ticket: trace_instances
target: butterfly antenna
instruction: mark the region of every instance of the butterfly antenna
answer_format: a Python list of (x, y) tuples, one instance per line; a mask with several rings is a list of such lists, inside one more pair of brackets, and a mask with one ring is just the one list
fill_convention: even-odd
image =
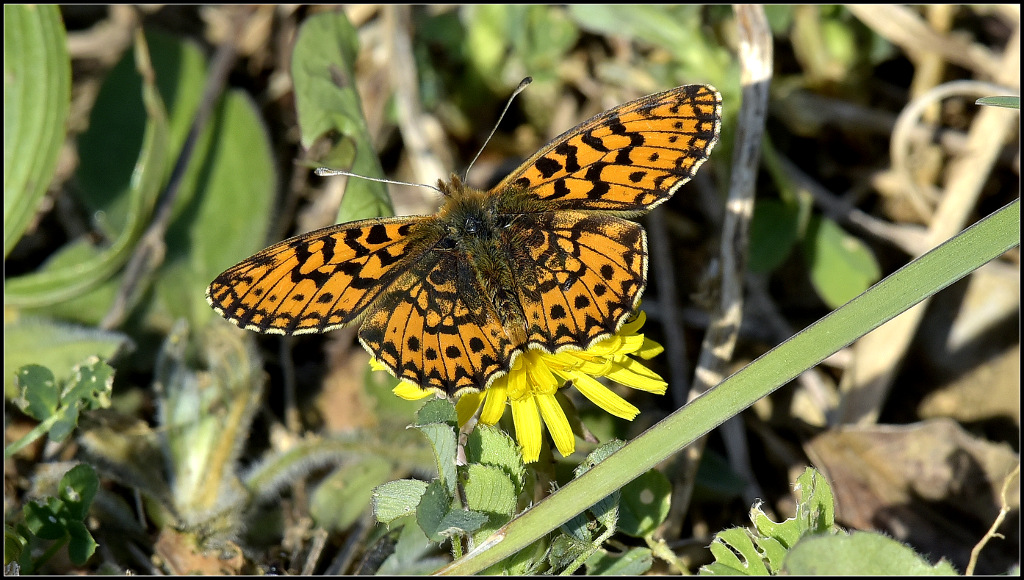
[(433, 189), (444, 195), (443, 191), (437, 187), (426, 184), (420, 184), (394, 180), (376, 178), (355, 174), (347, 171), (331, 169), (324, 167), (319, 167), (314, 170), (315, 174), (322, 177), (344, 175), (342, 176), (354, 177), (366, 180), (388, 184), (418, 187), (425, 187)]
[(514, 98), (526, 88), (533, 81), (532, 77), (525, 77), (520, 83), (508, 100), (499, 118), (491, 132), (478, 152), (464, 172), (463, 181), (468, 181), (468, 172), (479, 157), (485, 147), (494, 134), (502, 119), (508, 110)]

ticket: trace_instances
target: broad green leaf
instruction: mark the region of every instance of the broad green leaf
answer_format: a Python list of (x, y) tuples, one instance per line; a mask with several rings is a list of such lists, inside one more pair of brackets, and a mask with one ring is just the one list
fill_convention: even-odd
[[(138, 159), (130, 179), (124, 228), (117, 230), (116, 239), (107, 247), (87, 259), (56, 269), (46, 269), (5, 281), (5, 305), (28, 307), (44, 306), (71, 299), (95, 287), (115, 274), (129, 258), (137, 241), (146, 227), (169, 164), (167, 117), (161, 98), (153, 84), (143, 83), (141, 89), (147, 120), (140, 150), (136, 150), (131, 156)], [(136, 61), (144, 71), (148, 67), (148, 53), (144, 44), (136, 43)], [(121, 98), (132, 99), (138, 98), (133, 95)]]
[(421, 498), (428, 486), (427, 482), (419, 480), (403, 479), (385, 483), (376, 487), (373, 492), (371, 501), (374, 515), (378, 521), (389, 524), (401, 517), (407, 516), (415, 513)]
[(911, 548), (881, 534), (868, 532), (855, 532), (849, 535), (811, 536), (803, 539), (792, 548), (784, 562), (783, 571), (790, 575), (920, 576), (957, 575), (957, 571), (945, 560), (933, 566)]
[(14, 376), (18, 392), (16, 402), (23, 412), (35, 419), (41, 421), (52, 415), (56, 410), (60, 400), (60, 387), (50, 369), (43, 366), (33, 364), (19, 368)]
[(166, 257), (154, 283), (161, 301), (162, 313), (170, 320), (185, 317), (197, 329), (215, 314), (205, 301), (205, 289), (220, 272), (263, 248), (274, 211), (277, 178), (271, 144), (257, 106), (245, 92), (232, 90), (225, 94), (211, 119), (183, 178), (173, 218), (166, 235), (167, 249)]
[(525, 470), (518, 444), (504, 431), (498, 427), (478, 424), (468, 436), (465, 448), (467, 462), (493, 466), (502, 469), (514, 485), (516, 495), (522, 492), (525, 482)]
[(456, 467), (457, 440), (455, 430), (446, 423), (433, 423), (426, 425), (420, 425), (416, 427), (429, 441), (434, 453), (440, 480), (446, 487), (448, 495), (454, 497), (456, 489), (457, 478)]
[(765, 274), (772, 271), (782, 264), (790, 255), (800, 236), (800, 208), (793, 204), (777, 200), (758, 200), (755, 204), (754, 212), (750, 227), (750, 236), (748, 266), (752, 272)]
[(318, 525), (330, 531), (343, 531), (349, 528), (368, 508), (376, 486), (380, 485), (391, 475), (392, 467), (390, 463), (376, 458), (369, 458), (344, 464), (323, 480), (313, 493), (311, 500), (310, 511)]
[(819, 296), (831, 307), (835, 308), (853, 299), (869, 287), (881, 277), (881, 269), (870, 249), (859, 239), (846, 233), (834, 222), (827, 218), (815, 216), (810, 220), (807, 234), (803, 241), (803, 249), (809, 268), (811, 280)]
[(442, 522), (451, 510), (453, 497), (449, 495), (443, 482), (439, 480), (434, 480), (428, 486), (421, 499), (416, 511), (416, 522), (430, 540), (434, 542), (441, 542), (446, 538), (440, 533), (447, 528), (442, 526)]
[[(354, 79), (354, 64), (358, 46), (357, 34), (342, 11), (314, 15), (304, 21), (299, 29), (292, 55), (292, 73), (302, 146), (308, 149), (316, 142), (326, 137), (332, 139), (334, 156), (317, 161), (358, 175), (380, 179), (384, 177), (362, 110)], [(360, 219), (392, 215), (393, 211), (387, 191), (382, 183), (350, 177), (337, 217), (339, 223)], [(352, 155), (347, 160), (336, 155), (341, 150)]]
[(652, 534), (668, 515), (671, 498), (671, 485), (665, 475), (656, 470), (650, 470), (623, 487), (619, 503), (619, 518), (617, 523), (619, 531), (635, 537), (642, 537)]
[(4, 257), (8, 256), (30, 223), (52, 179), (66, 130), (65, 124), (70, 104), (70, 65), (65, 32), (58, 7), (54, 5), (4, 5)]
[(622, 554), (612, 554), (603, 550), (598, 551), (586, 561), (587, 575), (639, 576), (647, 572), (651, 567), (653, 563), (652, 551), (647, 548), (632, 548)]

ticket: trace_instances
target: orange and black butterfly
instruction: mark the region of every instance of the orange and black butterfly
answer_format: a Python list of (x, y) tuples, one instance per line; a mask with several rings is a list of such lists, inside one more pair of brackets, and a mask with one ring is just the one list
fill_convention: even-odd
[(566, 349), (584, 349), (616, 332), (637, 305), (645, 287), (648, 256), (644, 228), (626, 218), (638, 216), (665, 201), (700, 168), (718, 140), (721, 120), (721, 95), (710, 85), (687, 85), (638, 99), (605, 112), (558, 136), (488, 192), (467, 187), (456, 175), (438, 185), (447, 200), (435, 215), (369, 219), (331, 226), (281, 241), (223, 272), (208, 287), (207, 300), (216, 311), (240, 327), (264, 333), (288, 334), (321, 333), (362, 320), (358, 335), (363, 347), (401, 379), (449, 395), (482, 390), (509, 370), (515, 358), (528, 347), (554, 352)]

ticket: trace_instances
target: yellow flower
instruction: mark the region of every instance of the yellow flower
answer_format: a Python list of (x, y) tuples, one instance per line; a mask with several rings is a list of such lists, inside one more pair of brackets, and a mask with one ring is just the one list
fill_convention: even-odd
[[(567, 382), (608, 413), (629, 420), (633, 420), (640, 411), (594, 378), (601, 375), (628, 387), (664, 395), (667, 385), (664, 380), (633, 357), (648, 359), (662, 352), (662, 346), (637, 332), (645, 321), (645, 314), (641, 312), (632, 320), (627, 322), (617, 333), (585, 350), (572, 351), (568, 350), (553, 354), (534, 349), (528, 350), (515, 359), (509, 373), (497, 379), (483, 392), (464, 394), (457, 403), (459, 424), (463, 426), (482, 406), (479, 422), (493, 426), (504, 413), (506, 400), (510, 403), (518, 441), (523, 449), (523, 460), (528, 463), (538, 461), (541, 446), (541, 424), (542, 420), (560, 453), (566, 457), (575, 451), (575, 439), (565, 414), (555, 397), (556, 390)], [(395, 395), (411, 400), (426, 398), (433, 392), (402, 381), (394, 390)]]

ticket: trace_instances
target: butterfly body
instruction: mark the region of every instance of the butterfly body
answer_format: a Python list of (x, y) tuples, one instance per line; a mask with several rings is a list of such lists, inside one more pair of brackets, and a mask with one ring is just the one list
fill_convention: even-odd
[(360, 321), (359, 341), (399, 378), (447, 395), (483, 389), (510, 369), (517, 355), (532, 347), (549, 352), (585, 348), (617, 331), (638, 304), (646, 283), (647, 249), (643, 227), (625, 218), (642, 214), (671, 196), (700, 167), (718, 138), (722, 99), (711, 86), (689, 85), (633, 101), (606, 112), (559, 136), (490, 191), (471, 189), (457, 177), (438, 183), (446, 201), (435, 215), (369, 219), (332, 226), (283, 241), (223, 272), (211, 285), (206, 295), (213, 308), (238, 326), (260, 332), (286, 334), (323, 332)]

